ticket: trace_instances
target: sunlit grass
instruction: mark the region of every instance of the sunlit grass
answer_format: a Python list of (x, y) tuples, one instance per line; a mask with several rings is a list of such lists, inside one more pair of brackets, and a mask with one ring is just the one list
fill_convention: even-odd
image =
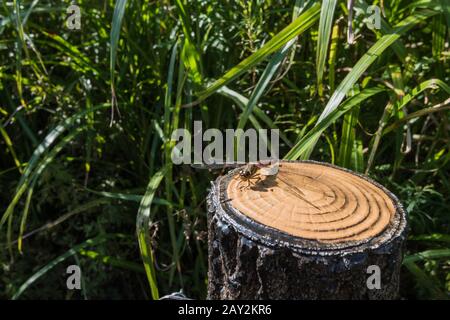
[[(0, 178), (1, 240), (3, 248), (0, 260), (7, 270), (3, 279), (8, 283), (0, 297), (37, 297), (32, 285), (39, 279), (52, 276), (49, 272), (61, 262), (76, 257), (87, 271), (111, 268), (111, 276), (94, 278), (84, 293), (86, 297), (108, 297), (108, 287), (121, 286), (121, 297), (155, 298), (174, 291), (184, 290), (191, 297), (204, 299), (206, 287), (206, 230), (205, 199), (212, 175), (172, 164), (170, 156), (174, 143), (170, 141), (171, 132), (178, 128), (192, 129), (193, 120), (203, 120), (203, 128), (279, 128), (281, 133), (281, 156), (288, 159), (313, 159), (334, 163), (373, 176), (401, 196), (413, 222), (403, 276), (412, 283), (401, 291), (406, 297), (431, 298), (448, 297), (450, 282), (448, 275), (450, 220), (448, 198), (450, 192), (449, 77), (449, 32), (450, 10), (440, 1), (386, 1), (380, 29), (369, 29), (363, 15), (352, 15), (354, 44), (347, 43), (347, 19), (349, 15), (345, 1), (240, 1), (219, 3), (211, 1), (76, 1), (82, 9), (82, 28), (72, 31), (65, 27), (67, 1), (15, 1), (0, 4)], [(117, 232), (134, 237), (120, 246), (126, 250), (117, 250)], [(355, 11), (366, 12), (370, 2), (354, 1)], [(65, 292), (53, 282), (46, 282), (50, 292)], [(137, 293), (129, 288), (129, 282), (140, 288)], [(83, 211), (93, 215), (64, 214)], [(57, 243), (53, 248), (43, 245), (52, 241)], [(112, 275), (123, 276), (120, 281), (112, 280)], [(420, 193), (426, 187), (435, 192)], [(39, 252), (35, 259), (29, 252)], [(97, 287), (106, 287), (100, 294)]]

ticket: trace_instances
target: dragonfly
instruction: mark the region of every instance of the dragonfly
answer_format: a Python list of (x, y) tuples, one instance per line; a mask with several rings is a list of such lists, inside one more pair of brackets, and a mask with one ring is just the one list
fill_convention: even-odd
[[(241, 190), (250, 188), (260, 182), (265, 183), (262, 180), (263, 176), (271, 176), (280, 181), (288, 187), (287, 191), (318, 210), (321, 209), (306, 198), (306, 194), (296, 186), (286, 180), (279, 172), (279, 167), (280, 165), (278, 161), (260, 161), (258, 162), (223, 164), (216, 164), (218, 163), (209, 164), (191, 165), (192, 167), (202, 169), (208, 169), (212, 170), (217, 169), (222, 169), (222, 175), (226, 168), (235, 168), (240, 167), (238, 173), (239, 177), (238, 188)], [(321, 174), (318, 177), (310, 178), (314, 180), (320, 178)], [(291, 173), (296, 173), (292, 172), (288, 172)], [(327, 195), (328, 197), (332, 196)]]
[[(215, 169), (222, 169), (221, 176), (224, 172), (227, 168), (235, 168), (240, 167), (238, 173), (240, 180), (238, 186), (241, 190), (244, 188), (248, 188), (255, 185), (262, 180), (262, 176), (266, 176), (275, 175), (278, 173), (278, 161), (270, 160), (262, 160), (257, 162), (242, 163), (238, 162), (234, 163), (218, 164), (220, 163), (206, 164), (193, 164), (191, 165), (193, 168), (214, 170)], [(242, 181), (246, 183), (246, 186), (241, 185)]]

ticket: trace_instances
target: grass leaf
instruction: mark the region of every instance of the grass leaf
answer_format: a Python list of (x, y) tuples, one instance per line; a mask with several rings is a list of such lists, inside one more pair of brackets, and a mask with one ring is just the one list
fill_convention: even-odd
[(331, 34), (332, 27), (335, 8), (336, 6), (337, 0), (324, 0), (322, 4), (319, 23), (319, 27), (317, 43), (316, 56), (316, 63), (317, 85), (319, 96), (323, 96), (323, 77), (327, 56), (328, 50)]
[(117, 0), (115, 5), (110, 36), (110, 70), (111, 92), (112, 96), (111, 103), (111, 113), (112, 111), (111, 124), (113, 120), (115, 106), (116, 102), (115, 83), (115, 70), (119, 41), (123, 18), (125, 11), (127, 0)]
[(136, 220), (136, 229), (141, 255), (144, 265), (147, 277), (150, 285), (152, 297), (156, 300), (159, 299), (159, 293), (156, 280), (156, 274), (155, 274), (153, 253), (149, 231), (149, 227), (152, 219), (151, 217), (150, 208), (156, 191), (164, 176), (166, 170), (165, 168), (154, 174), (154, 175), (150, 180), (145, 194), (141, 201)]

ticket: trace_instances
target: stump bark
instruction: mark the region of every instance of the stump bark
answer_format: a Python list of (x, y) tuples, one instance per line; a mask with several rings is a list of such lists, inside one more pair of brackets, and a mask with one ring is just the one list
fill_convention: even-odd
[[(243, 188), (237, 169), (217, 179), (213, 184), (208, 199), (208, 244), (209, 248), (208, 299), (394, 299), (398, 297), (400, 270), (407, 223), (404, 209), (395, 196), (381, 185), (362, 175), (328, 164), (310, 161), (286, 162), (282, 161), (277, 175), (263, 177), (262, 181), (255, 181), (248, 187)], [(380, 271), (380, 289), (367, 285), (368, 279), (377, 272), (368, 266), (377, 266)]]

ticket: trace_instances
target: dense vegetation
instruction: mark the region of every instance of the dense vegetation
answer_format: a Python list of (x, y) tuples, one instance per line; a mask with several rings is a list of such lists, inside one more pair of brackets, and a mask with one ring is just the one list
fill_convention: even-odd
[[(182, 289), (189, 297), (204, 298), (206, 285), (205, 204), (211, 173), (171, 164), (171, 130), (192, 127), (193, 120), (203, 120), (203, 128), (279, 128), (282, 134), (281, 156), (290, 159), (311, 159), (329, 162), (368, 174), (400, 196), (409, 214), (410, 228), (400, 292), (404, 298), (449, 298), (450, 286), (450, 129), (449, 46), (450, 4), (444, 0), (350, 1), (350, 11), (345, 0), (303, 1), (247, 0), (222, 1), (76, 0), (81, 10), (81, 30), (70, 30), (66, 25), (68, 1), (38, 1), (0, 0), (0, 239), (0, 298), (37, 298), (104, 298), (149, 299)], [(82, 291), (66, 290), (66, 267), (72, 264), (80, 264), (83, 274)], [(378, 29), (371, 25), (368, 5), (381, 7), (381, 23)]]

